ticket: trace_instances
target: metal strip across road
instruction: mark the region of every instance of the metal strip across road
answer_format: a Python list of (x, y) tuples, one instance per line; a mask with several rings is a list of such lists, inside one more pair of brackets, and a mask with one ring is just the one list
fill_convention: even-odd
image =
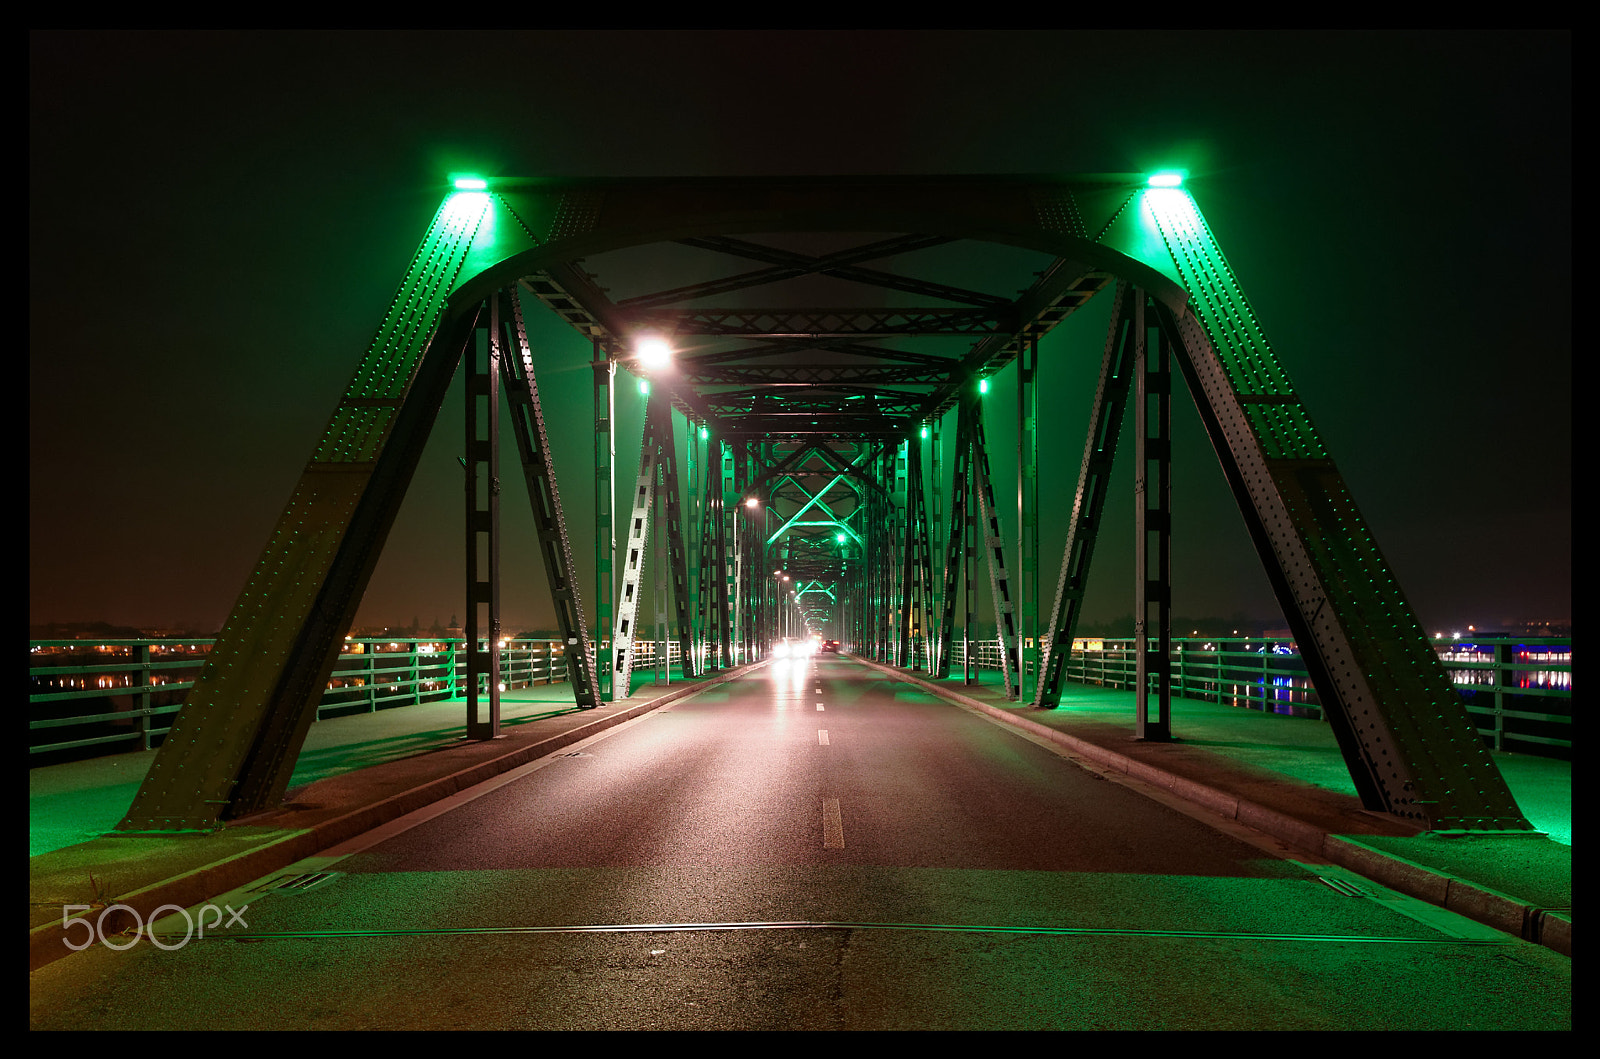
[[(1060, 936), (1225, 939), (1343, 944), (1439, 944), (1476, 946), (1512, 944), (1516, 940), (1507, 935), (1493, 938), (1419, 937), (1187, 930), (1142, 930), (1138, 929), (823, 921), (775, 921), (767, 922), (603, 924), (579, 925), (413, 928), (370, 928), (355, 930), (246, 931), (207, 935), (203, 940), (245, 941), (528, 934), (579, 933), (666, 933), (809, 929), (814, 930), (889, 930), (960, 933), (1030, 934)], [(139, 932), (153, 939), (169, 940), (185, 937), (178, 932)]]

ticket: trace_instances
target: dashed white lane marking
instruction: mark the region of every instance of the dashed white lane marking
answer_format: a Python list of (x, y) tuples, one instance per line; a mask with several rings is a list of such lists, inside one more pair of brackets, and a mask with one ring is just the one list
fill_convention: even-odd
[(844, 841), (839, 803), (837, 799), (823, 799), (823, 822), (824, 848), (844, 848)]
[(828, 730), (818, 730), (819, 745), (829, 745)]
[(823, 703), (818, 702), (820, 703), (816, 703), (816, 711), (823, 711), (824, 707)]

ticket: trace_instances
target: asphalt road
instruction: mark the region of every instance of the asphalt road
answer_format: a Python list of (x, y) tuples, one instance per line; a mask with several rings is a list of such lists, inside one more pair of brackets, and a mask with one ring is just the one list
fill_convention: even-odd
[(776, 664), (653, 712), (296, 867), (315, 883), (300, 891), (248, 887), (213, 899), (218, 911), (202, 940), (175, 914), (148, 936), (116, 937), (33, 973), (29, 987), (32, 1028), (1018, 1029), (1570, 1029), (1571, 961), (1324, 865), (1299, 862), (1276, 843), (1068, 759), (1060, 750), (842, 658)]

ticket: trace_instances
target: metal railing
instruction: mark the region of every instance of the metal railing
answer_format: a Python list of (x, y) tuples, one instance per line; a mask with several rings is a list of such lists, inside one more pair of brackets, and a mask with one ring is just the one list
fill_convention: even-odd
[[(30, 640), (30, 755), (104, 746), (107, 753), (150, 748), (165, 734), (204, 665), (214, 639)], [(347, 638), (316, 712), (318, 719), (465, 697), (466, 675), (461, 638)], [(565, 646), (557, 639), (511, 638), (501, 641), (500, 684), (506, 690), (567, 681)], [(634, 675), (648, 675), (655, 665), (657, 646), (654, 641), (635, 641)], [(668, 659), (673, 666), (681, 663), (679, 644), (668, 641)]]
[[(108, 752), (150, 748), (168, 729), (215, 641), (207, 639), (30, 640), (30, 755), (104, 745)], [(1548, 754), (1571, 754), (1571, 639), (1496, 637), (1441, 642), (1436, 646), (1482, 735), (1496, 748)], [(1172, 695), (1291, 715), (1322, 718), (1321, 704), (1291, 641), (1242, 639), (1174, 639)], [(317, 711), (317, 719), (464, 697), (465, 676), (460, 639), (382, 639), (347, 639)], [(1073, 682), (1131, 690), (1136, 666), (1132, 639), (1086, 638), (1075, 641), (1066, 676)], [(566, 681), (565, 647), (556, 639), (507, 638), (501, 649), (501, 683), (508, 689)], [(974, 664), (979, 669), (1000, 669), (999, 641), (975, 641)], [(633, 673), (645, 676), (655, 665), (656, 642), (637, 640)], [(953, 642), (953, 669), (965, 668), (964, 643)], [(669, 662), (680, 663), (677, 641), (668, 641)]]
[[(1563, 756), (1571, 754), (1571, 638), (1480, 637), (1469, 640), (1438, 641), (1435, 646), (1481, 735), (1494, 749)], [(1323, 718), (1323, 708), (1292, 640), (1174, 638), (1171, 655), (1173, 696), (1302, 717)], [(1065, 675), (1072, 682), (1129, 690), (1135, 686), (1136, 660), (1132, 638), (1086, 638), (1076, 639)], [(999, 641), (974, 641), (974, 668), (1001, 669)], [(965, 645), (958, 640), (952, 643), (952, 672), (965, 667)], [(1030, 665), (1029, 680), (1038, 679)]]
[[(207, 658), (213, 639), (109, 639), (105, 640), (42, 640), (30, 642), (30, 754), (36, 755), (104, 745), (107, 753), (149, 748), (166, 733)], [(348, 638), (317, 708), (316, 719), (464, 697), (465, 667), (461, 639), (410, 639)], [(558, 640), (511, 638), (503, 642), (500, 661), (501, 684), (508, 689), (566, 681), (564, 646)]]

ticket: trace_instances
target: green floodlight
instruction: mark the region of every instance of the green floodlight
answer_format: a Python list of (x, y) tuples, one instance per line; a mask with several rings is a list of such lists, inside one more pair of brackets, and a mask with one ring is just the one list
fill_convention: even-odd
[(1164, 171), (1150, 175), (1147, 181), (1147, 186), (1154, 188), (1170, 188), (1182, 186), (1186, 175), (1180, 171)]
[(487, 189), (487, 181), (481, 178), (473, 176), (460, 176), (453, 179), (453, 185), (456, 190), (469, 191), (481, 191)]
[(920, 436), (923, 440), (929, 437), (929, 427), (923, 424), (920, 431)]
[(836, 535), (836, 542), (841, 544), (845, 542), (847, 535), (844, 533), (840, 533)]
[(981, 394), (987, 394), (989, 387), (989, 381), (985, 378), (979, 380), (978, 387), (978, 392)]

